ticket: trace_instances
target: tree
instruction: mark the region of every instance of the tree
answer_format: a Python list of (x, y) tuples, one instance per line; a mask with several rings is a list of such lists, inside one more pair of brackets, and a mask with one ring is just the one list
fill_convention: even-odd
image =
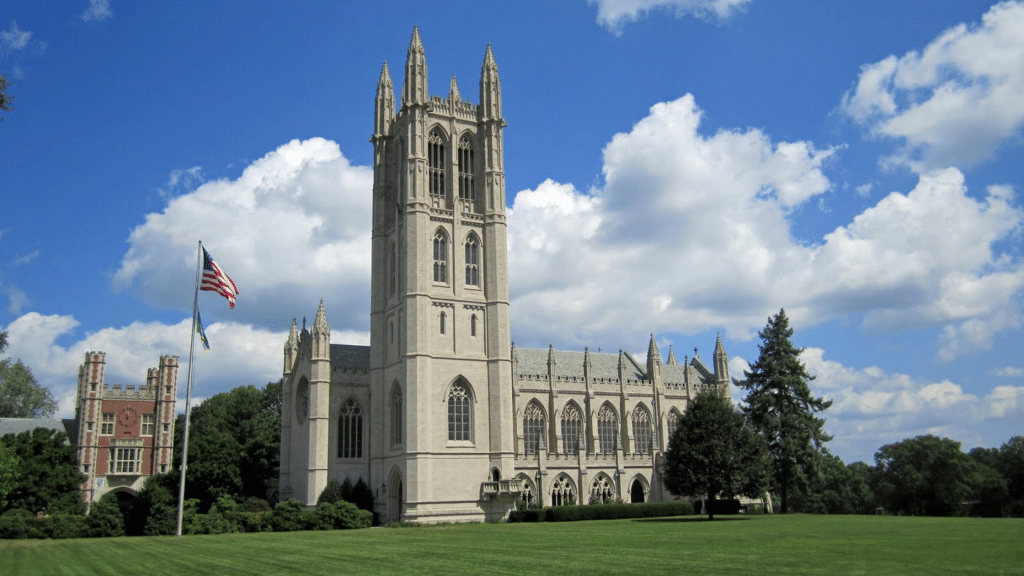
[(84, 510), (81, 488), (85, 478), (79, 472), (75, 447), (66, 443), (66, 433), (45, 428), (38, 428), (21, 433), (5, 435), (2, 440), (5, 445), (12, 447), (20, 462), (19, 475), (7, 497), (8, 502), (0, 512), (12, 508), (22, 508), (33, 512), (81, 514)]
[(792, 510), (798, 512), (824, 514), (869, 514), (874, 512), (874, 496), (867, 481), (871, 468), (860, 461), (848, 466), (844, 464), (840, 458), (823, 449), (816, 457), (821, 459), (817, 468), (822, 472), (818, 478), (809, 480), (806, 489), (790, 490)]
[(1005, 493), (1005, 482), (990, 468), (978, 463), (961, 451), (960, 443), (950, 439), (926, 435), (883, 446), (876, 453), (874, 488), (883, 505), (888, 511), (913, 515), (948, 516), (962, 514), (965, 501), (977, 500), (987, 506), (997, 505)]
[[(5, 75), (0, 74), (0, 110), (8, 111), (12, 111), (15, 109), (11, 105), (13, 102), (13, 97), (8, 94), (7, 91), (9, 86), (14, 83), (9, 82)], [(0, 351), (2, 351), (3, 345), (2, 339), (0, 342)], [(0, 121), (2, 121), (4, 117), (0, 117)]]
[(748, 391), (743, 411), (766, 440), (772, 464), (773, 490), (781, 495), (781, 513), (789, 512), (789, 493), (791, 486), (806, 489), (807, 482), (820, 476), (821, 453), (824, 443), (832, 439), (823, 431), (824, 419), (813, 415), (830, 407), (833, 401), (812, 397), (808, 383), (815, 378), (808, 374), (799, 357), (803, 350), (794, 347), (790, 340), (793, 333), (783, 308), (779, 313), (769, 319), (765, 329), (758, 334), (762, 341), (759, 358), (739, 385)]
[[(57, 404), (47, 388), (39, 385), (36, 381), (29, 368), (19, 360), (12, 363), (8, 357), (0, 361), (0, 417), (15, 418), (31, 418), (52, 417), (56, 411)], [(6, 332), (0, 332), (0, 355), (7, 349), (7, 336)]]
[[(753, 498), (761, 496), (768, 483), (768, 454), (764, 441), (750, 425), (745, 417), (732, 406), (729, 400), (712, 391), (704, 391), (694, 398), (678, 422), (675, 432), (670, 439), (662, 475), (666, 488), (675, 495), (685, 496), (706, 494), (711, 501), (720, 498), (727, 499), (742, 495)], [(712, 509), (709, 505), (709, 519), (713, 519)]]
[(7, 502), (7, 496), (13, 488), (18, 475), (19, 460), (13, 447), (8, 445), (0, 437), (0, 510), (5, 509)]
[(1008, 493), (1008, 498), (1011, 504), (1010, 514), (1014, 516), (1024, 515), (1024, 436), (1017, 435), (1011, 438), (1000, 447), (998, 462), (998, 469), (1007, 483)]
[[(261, 390), (251, 385), (236, 388), (228, 392), (210, 397), (192, 410), (190, 423), (186, 485), (186, 498), (199, 498), (201, 511), (208, 510), (221, 496), (228, 495), (238, 503), (251, 496), (266, 498), (267, 482), (278, 478), (280, 435), (280, 382), (271, 382)], [(176, 426), (175, 463), (179, 465), (185, 417), (179, 416)]]

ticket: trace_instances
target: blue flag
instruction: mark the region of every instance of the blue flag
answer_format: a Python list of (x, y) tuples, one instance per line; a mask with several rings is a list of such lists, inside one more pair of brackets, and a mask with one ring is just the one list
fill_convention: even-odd
[(210, 346), (207, 338), (205, 334), (199, 311), (197, 309), (197, 321), (196, 328), (201, 340), (205, 350), (208, 351), (210, 350)]

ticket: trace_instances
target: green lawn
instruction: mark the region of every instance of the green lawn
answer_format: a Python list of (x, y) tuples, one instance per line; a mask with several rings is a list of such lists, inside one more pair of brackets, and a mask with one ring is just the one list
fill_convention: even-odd
[(710, 523), (702, 517), (536, 524), (471, 525), (316, 532), (40, 541), (0, 541), (0, 575), (41, 574), (297, 574), (637, 574), (874, 574), (1024, 574), (1024, 520), (790, 515), (786, 516), (721, 517)]

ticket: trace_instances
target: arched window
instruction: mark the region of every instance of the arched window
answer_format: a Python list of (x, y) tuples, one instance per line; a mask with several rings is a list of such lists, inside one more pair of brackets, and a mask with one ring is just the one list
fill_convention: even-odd
[(447, 247), (447, 237), (442, 230), (438, 230), (433, 239), (433, 255), (434, 259), (433, 276), (434, 282), (441, 283), (447, 283), (447, 260), (448, 256)]
[(479, 286), (479, 244), (475, 234), (470, 234), (465, 244), (466, 282), (466, 286)]
[(362, 458), (362, 418), (361, 405), (353, 398), (349, 398), (341, 407), (338, 424), (338, 449), (337, 454), (339, 458)]
[(561, 431), (563, 439), (564, 452), (568, 454), (578, 454), (579, 450), (579, 441), (582, 434), (582, 419), (580, 411), (575, 404), (569, 402), (566, 406), (562, 414), (561, 425)]
[(647, 455), (651, 454), (652, 442), (652, 430), (650, 414), (643, 405), (638, 405), (633, 412), (632, 417), (635, 453)]
[(396, 293), (397, 287), (397, 277), (396, 254), (395, 246), (393, 243), (390, 247), (388, 261), (388, 278), (389, 292), (392, 296)]
[(574, 505), (576, 501), (575, 497), (576, 493), (575, 487), (570, 478), (564, 475), (560, 475), (554, 482), (551, 492), (551, 503), (553, 506)]
[(391, 439), (391, 444), (394, 446), (402, 443), (403, 412), (402, 407), (402, 394), (397, 382), (393, 388), (392, 392), (390, 413), (391, 419), (390, 425)]
[(471, 336), (475, 337), (476, 335), (477, 337), (477, 317), (475, 314), (471, 316)]
[(602, 473), (597, 475), (591, 484), (590, 493), (590, 503), (605, 503), (615, 500), (615, 495), (614, 486), (610, 479), (607, 475)]
[(544, 412), (540, 405), (535, 401), (529, 403), (524, 414), (523, 425), (525, 449), (525, 454), (536, 454), (538, 450), (540, 438), (544, 430)]
[[(460, 140), (458, 148), (459, 198), (471, 202), (475, 200), (474, 163), (474, 152), (471, 140), (468, 135), (463, 135)], [(465, 207), (469, 211), (469, 204)]]
[(470, 433), (471, 427), (471, 408), (470, 395), (466, 385), (462, 381), (454, 383), (449, 392), (447, 401), (448, 405), (448, 441), (471, 441)]
[(533, 483), (530, 478), (523, 474), (521, 474), (516, 477), (522, 482), (522, 491), (520, 494), (520, 498), (525, 501), (528, 507), (532, 507), (535, 505), (536, 495), (536, 491), (534, 490)]
[(618, 427), (617, 416), (613, 408), (606, 403), (599, 411), (597, 420), (599, 445), (601, 453), (608, 454), (614, 454), (616, 447), (617, 429)]
[(441, 208), (445, 206), (444, 195), (445, 197), (445, 145), (444, 140), (439, 131), (436, 130), (431, 132), (428, 140), (428, 168), (429, 192), (431, 199), (431, 203), (434, 208)]
[(667, 437), (666, 448), (674, 435), (681, 416), (679, 412), (674, 408), (670, 410), (667, 420)]
[(446, 313), (441, 311), (440, 316), (440, 334), (445, 334), (446, 332)]

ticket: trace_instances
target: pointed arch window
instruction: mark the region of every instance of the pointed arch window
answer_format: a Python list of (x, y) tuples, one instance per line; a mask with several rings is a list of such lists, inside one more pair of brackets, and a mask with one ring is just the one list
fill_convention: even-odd
[[(474, 160), (474, 152), (472, 142), (468, 135), (464, 134), (460, 139), (458, 148), (459, 198), (471, 202), (475, 201)], [(470, 208), (468, 203), (466, 207), (467, 212)]]
[(529, 403), (524, 414), (523, 425), (525, 449), (525, 453), (529, 455), (538, 453), (541, 435), (544, 433), (544, 424), (545, 420), (543, 410), (537, 402), (534, 401)]
[(674, 435), (676, 429), (678, 425), (680, 417), (680, 414), (674, 407), (669, 413), (667, 420), (667, 430), (668, 442), (666, 442), (666, 448), (668, 447), (667, 445), (671, 440)]
[(579, 453), (579, 443), (582, 432), (582, 417), (580, 411), (575, 404), (570, 403), (565, 408), (562, 414), (561, 427), (564, 449), (564, 453), (574, 455)]
[(606, 403), (600, 410), (597, 418), (598, 436), (601, 454), (614, 454), (616, 449), (617, 428), (618, 428), (617, 416), (613, 408)]
[(440, 334), (445, 334), (446, 332), (446, 313), (441, 311), (440, 316)]
[(557, 477), (552, 487), (551, 494), (551, 504), (555, 506), (571, 505), (576, 503), (576, 491), (571, 479), (564, 475)]
[(390, 410), (391, 422), (390, 430), (391, 434), (391, 444), (394, 446), (402, 443), (402, 395), (401, 390), (396, 383), (393, 389), (392, 394)]
[(447, 283), (447, 274), (448, 242), (447, 237), (442, 230), (438, 230), (433, 239), (433, 255), (434, 259), (433, 276), (434, 283)]
[(471, 441), (470, 433), (471, 427), (471, 405), (469, 392), (466, 385), (461, 381), (455, 383), (449, 392), (447, 401), (448, 407), (448, 441)]
[(476, 338), (477, 334), (477, 317), (475, 314), (471, 316), (471, 336)]
[(444, 139), (438, 130), (431, 131), (428, 141), (428, 168), (429, 192), (431, 199), (431, 203), (434, 208), (444, 208), (445, 184), (445, 144)]
[(592, 483), (590, 491), (590, 495), (591, 503), (607, 503), (613, 501), (615, 496), (614, 486), (608, 476), (604, 474), (599, 474)]
[(465, 246), (466, 278), (466, 285), (475, 287), (479, 286), (479, 242), (475, 235), (471, 234), (467, 239)]
[(353, 398), (349, 398), (341, 407), (338, 423), (338, 448), (337, 452), (338, 458), (362, 458), (362, 439), (363, 430), (361, 405)]
[(390, 295), (395, 295), (397, 288), (397, 276), (396, 253), (396, 249), (394, 244), (391, 244), (389, 251), (388, 262), (388, 287)]
[(633, 411), (632, 418), (633, 430), (635, 453), (647, 455), (651, 454), (652, 448), (652, 430), (650, 414), (644, 406), (640, 405)]

